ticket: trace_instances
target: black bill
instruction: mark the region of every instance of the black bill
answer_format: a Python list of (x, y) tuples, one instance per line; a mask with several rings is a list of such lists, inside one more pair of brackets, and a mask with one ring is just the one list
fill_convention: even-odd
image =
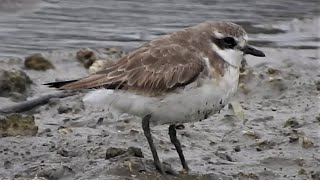
[(241, 50), (245, 53), (243, 54), (248, 54), (259, 57), (265, 57), (265, 54), (261, 51), (254, 48), (251, 46), (247, 45)]

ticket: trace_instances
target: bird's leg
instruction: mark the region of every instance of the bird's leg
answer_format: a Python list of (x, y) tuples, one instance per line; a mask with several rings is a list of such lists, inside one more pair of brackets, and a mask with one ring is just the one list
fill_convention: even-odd
[(182, 150), (180, 141), (177, 139), (175, 125), (170, 125), (169, 128), (169, 133), (170, 139), (172, 143), (175, 147), (181, 161), (181, 163), (183, 167), (184, 170), (187, 171), (189, 170), (188, 166), (185, 160), (185, 158), (183, 154), (183, 151)]
[(157, 151), (154, 145), (150, 131), (150, 125), (149, 121), (151, 117), (151, 114), (147, 114), (142, 120), (142, 127), (144, 131), (144, 133), (146, 137), (153, 156), (154, 162), (154, 164), (156, 168), (161, 174), (165, 174), (165, 172), (160, 161), (158, 156)]

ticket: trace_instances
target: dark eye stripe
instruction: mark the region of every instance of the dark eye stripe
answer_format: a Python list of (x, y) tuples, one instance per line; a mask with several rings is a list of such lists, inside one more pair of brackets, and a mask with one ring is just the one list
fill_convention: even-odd
[(229, 46), (230, 47), (234, 47), (236, 44), (235, 40), (233, 39), (235, 38), (230, 37), (226, 37), (222, 39), (225, 45)]
[(218, 39), (214, 37), (210, 39), (212, 40), (211, 41), (217, 45), (220, 49), (230, 49), (234, 48), (237, 44), (237, 43), (233, 37), (227, 37), (220, 39)]

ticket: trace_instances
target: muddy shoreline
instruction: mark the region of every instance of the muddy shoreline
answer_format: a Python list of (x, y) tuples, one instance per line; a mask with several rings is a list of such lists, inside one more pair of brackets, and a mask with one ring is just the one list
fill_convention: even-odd
[[(184, 152), (191, 170), (190, 175), (182, 174), (178, 179), (312, 179), (316, 180), (320, 179), (320, 130), (319, 93), (320, 95), (319, 51), (316, 45), (319, 41), (317, 34), (318, 30), (313, 23), (319, 23), (319, 18), (313, 19), (295, 20), (287, 23), (290, 28), (278, 36), (285, 38), (297, 34), (315, 37), (307, 43), (317, 48), (286, 47), (289, 43), (285, 41), (274, 42), (273, 46), (260, 48), (268, 55), (264, 60), (247, 57), (248, 66), (243, 72), (239, 86), (239, 91), (233, 102), (240, 103), (242, 116), (236, 115), (227, 106), (221, 113), (200, 122), (185, 124), (185, 128), (178, 131), (178, 137), (183, 145)], [(142, 131), (139, 119), (125, 114), (116, 119), (111, 112), (84, 106), (81, 100), (85, 92), (80, 92), (76, 95), (67, 97), (51, 99), (47, 104), (21, 114), (24, 118), (23, 124), (19, 124), (16, 120), (7, 120), (14, 123), (11, 127), (10, 131), (22, 133), (13, 135), (1, 126), (0, 131), (5, 131), (0, 138), (0, 179), (147, 179), (161, 178), (152, 165), (152, 157)], [(0, 67), (2, 71), (21, 70), (33, 81), (26, 86), (26, 91), (3, 95), (0, 99), (0, 109), (44, 94), (56, 92), (54, 89), (50, 89), (40, 84), (60, 80), (73, 79), (87, 75), (88, 71), (81, 62), (77, 60), (77, 50), (43, 52), (44, 57), (50, 61), (54, 67), (46, 70), (34, 70), (25, 68), (24, 59), (13, 57), (0, 59)], [(170, 164), (177, 171), (181, 170), (179, 159), (167, 135), (167, 126), (158, 126), (153, 128), (153, 134), (161, 159)], [(265, 34), (251, 36), (255, 39), (270, 39), (271, 35)], [(101, 59), (106, 57), (105, 48), (94, 53)], [(296, 45), (299, 39), (294, 39), (292, 44)], [(1, 116), (3, 122), (5, 116)]]

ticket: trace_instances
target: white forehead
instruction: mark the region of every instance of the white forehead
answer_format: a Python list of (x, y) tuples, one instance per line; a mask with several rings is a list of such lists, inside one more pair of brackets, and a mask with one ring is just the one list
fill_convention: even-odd
[(226, 36), (218, 31), (214, 31), (215, 38), (216, 37), (219, 39), (223, 38)]
[[(223, 38), (229, 35), (224, 34), (217, 30), (213, 30), (215, 31), (213, 32), (215, 36), (216, 37), (220, 39), (221, 38)], [(241, 37), (246, 41), (248, 41), (248, 36), (249, 35), (245, 34)], [(240, 39), (238, 37), (232, 36), (233, 37), (236, 39)]]

